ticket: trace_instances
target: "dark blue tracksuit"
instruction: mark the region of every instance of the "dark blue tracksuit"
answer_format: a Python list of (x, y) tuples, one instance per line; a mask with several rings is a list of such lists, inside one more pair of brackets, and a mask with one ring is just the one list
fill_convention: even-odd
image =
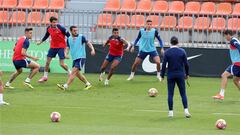
[(167, 49), (164, 55), (164, 58), (162, 66), (161, 76), (163, 79), (165, 74), (166, 68), (167, 63), (168, 65), (168, 70), (167, 74), (168, 80), (167, 78), (168, 86), (168, 100), (169, 110), (173, 110), (173, 100), (175, 83), (177, 83), (182, 99), (182, 101), (184, 108), (188, 108), (187, 97), (186, 95), (185, 78), (188, 74), (189, 76), (189, 66), (185, 50), (176, 46), (172, 46), (171, 48)]

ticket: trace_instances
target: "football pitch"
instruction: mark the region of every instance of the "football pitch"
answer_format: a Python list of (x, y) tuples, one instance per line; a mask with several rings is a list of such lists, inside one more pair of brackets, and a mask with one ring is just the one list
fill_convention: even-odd
[[(184, 116), (183, 109), (178, 89), (175, 89), (174, 104), (174, 118), (168, 118), (166, 79), (161, 84), (154, 76), (144, 75), (136, 75), (133, 81), (126, 81), (128, 75), (114, 75), (109, 86), (105, 87), (102, 82), (98, 82), (98, 74), (85, 74), (88, 79), (94, 86), (89, 90), (84, 90), (84, 85), (76, 79), (67, 91), (62, 91), (57, 88), (56, 84), (65, 82), (67, 78), (67, 74), (50, 74), (47, 82), (43, 84), (38, 84), (37, 81), (43, 73), (39, 74), (32, 80), (32, 84), (35, 88), (34, 90), (28, 89), (23, 85), (23, 81), (28, 74), (24, 73), (18, 77), (16, 81), (12, 84), (15, 88), (14, 90), (5, 90), (4, 96), (5, 100), (11, 104), (10, 106), (0, 106), (0, 134), (3, 135), (150, 135), (152, 134), (165, 135), (240, 135), (240, 92), (234, 86), (230, 78), (228, 86), (226, 91), (225, 100), (221, 102), (212, 99), (211, 96), (215, 95), (219, 90), (220, 78), (190, 78), (189, 82), (191, 86), (187, 88), (187, 92), (189, 104), (189, 110), (193, 117), (187, 120)], [(228, 127), (224, 130), (217, 130), (215, 127), (215, 121), (221, 118), (226, 120)], [(54, 111), (60, 112), (62, 116), (60, 123), (54, 123), (50, 121), (50, 113)], [(147, 92), (150, 87), (158, 88), (159, 94), (156, 98), (148, 97)], [(4, 73), (3, 79), (5, 83), (11, 73)]]

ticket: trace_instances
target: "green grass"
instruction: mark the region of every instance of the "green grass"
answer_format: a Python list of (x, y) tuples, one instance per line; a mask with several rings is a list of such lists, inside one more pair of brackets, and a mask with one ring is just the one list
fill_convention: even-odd
[[(5, 100), (12, 104), (9, 106), (0, 106), (1, 117), (0, 122), (0, 134), (3, 135), (91, 135), (146, 135), (154, 134), (165, 135), (177, 135), (236, 135), (240, 133), (239, 123), (240, 107), (239, 92), (230, 81), (228, 87), (225, 98), (223, 102), (214, 101), (211, 96), (216, 94), (219, 90), (220, 78), (190, 78), (191, 87), (187, 89), (190, 113), (192, 114), (192, 119), (187, 119), (184, 117), (182, 105), (178, 90), (175, 90), (174, 105), (174, 118), (169, 119), (168, 116), (166, 80), (162, 83), (158, 82), (155, 76), (143, 76), (137, 75), (134, 81), (126, 81), (127, 75), (114, 75), (110, 82), (110, 86), (106, 87), (101, 83), (98, 82), (98, 74), (86, 74), (86, 76), (94, 86), (90, 91), (83, 90), (84, 85), (76, 79), (68, 91), (63, 92), (56, 87), (57, 82), (64, 83), (67, 78), (66, 74), (50, 74), (49, 81), (44, 84), (38, 84), (37, 81), (41, 74), (38, 74), (32, 81), (33, 86), (35, 86), (35, 90), (31, 90), (23, 86), (22, 82), (28, 74), (24, 73), (12, 84), (17, 89), (13, 90), (6, 90), (4, 96)], [(217, 130), (214, 125), (216, 120), (221, 118), (225, 119), (228, 124), (227, 130)], [(62, 118), (60, 123), (51, 123), (49, 116), (52, 111), (57, 111), (61, 113)], [(156, 87), (159, 91), (159, 96), (153, 98), (147, 97), (147, 90), (151, 87)], [(5, 82), (11, 73), (5, 73), (3, 78)]]

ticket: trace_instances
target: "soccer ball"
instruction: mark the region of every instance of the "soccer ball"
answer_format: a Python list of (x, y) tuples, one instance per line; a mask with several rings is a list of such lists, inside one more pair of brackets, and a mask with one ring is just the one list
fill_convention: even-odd
[(225, 129), (227, 126), (227, 124), (225, 120), (224, 119), (220, 119), (216, 121), (215, 126), (219, 129)]
[(156, 88), (150, 88), (148, 91), (148, 95), (151, 97), (156, 97), (158, 94), (158, 92)]
[(59, 122), (61, 118), (61, 114), (58, 112), (52, 112), (50, 116), (52, 122)]

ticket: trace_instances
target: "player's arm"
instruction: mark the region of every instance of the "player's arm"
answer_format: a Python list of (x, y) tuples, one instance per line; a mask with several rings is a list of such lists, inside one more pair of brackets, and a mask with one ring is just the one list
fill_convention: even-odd
[(139, 33), (135, 41), (134, 40), (134, 44), (130, 47), (132, 47), (131, 50), (132, 53), (134, 50), (134, 46), (136, 46), (141, 37), (141, 31), (139, 31)]
[(231, 43), (232, 41), (231, 45), (232, 43), (239, 51), (240, 53), (240, 44), (237, 40), (233, 39), (232, 39)]
[(164, 52), (163, 43), (157, 30), (155, 32), (155, 36), (157, 39), (159, 43), (161, 49), (161, 53), (163, 56)]
[(39, 60), (39, 58), (32, 56), (31, 56), (26, 53), (28, 48), (29, 48), (29, 41), (27, 40), (25, 40), (23, 46), (22, 51), (21, 49), (21, 53), (23, 56), (27, 56), (26, 57), (36, 61), (37, 60)]
[(103, 45), (104, 48), (109, 44), (110, 40), (109, 38)]
[(83, 35), (82, 39), (82, 43), (86, 43), (89, 48), (91, 49), (91, 55), (95, 55), (95, 50), (92, 44), (93, 43), (90, 43)]
[(163, 60), (161, 74), (160, 75), (163, 80), (164, 78), (164, 77), (166, 70), (166, 66), (168, 59), (167, 61), (167, 57), (165, 53)]
[(37, 45), (39, 45), (45, 41), (46, 39), (47, 41), (47, 39), (50, 35), (50, 33), (48, 31), (49, 26), (46, 31), (45, 36), (42, 38), (43, 39), (39, 41), (38, 40)]
[(127, 44), (127, 48), (124, 50), (128, 51), (129, 51), (129, 50), (131, 46), (128, 42), (128, 41), (123, 38), (120, 38), (121, 42), (123, 42), (123, 45), (126, 46)]
[(70, 45), (69, 44), (69, 40), (67, 38), (67, 46), (64, 53), (65, 53), (65, 58), (67, 59), (71, 58), (69, 56)]
[(66, 37), (70, 37), (70, 34), (65, 27), (64, 27), (59, 24), (57, 26)]
[(186, 52), (184, 50), (184, 56), (183, 60), (185, 69), (186, 79), (188, 79), (189, 75), (189, 64), (187, 58)]

